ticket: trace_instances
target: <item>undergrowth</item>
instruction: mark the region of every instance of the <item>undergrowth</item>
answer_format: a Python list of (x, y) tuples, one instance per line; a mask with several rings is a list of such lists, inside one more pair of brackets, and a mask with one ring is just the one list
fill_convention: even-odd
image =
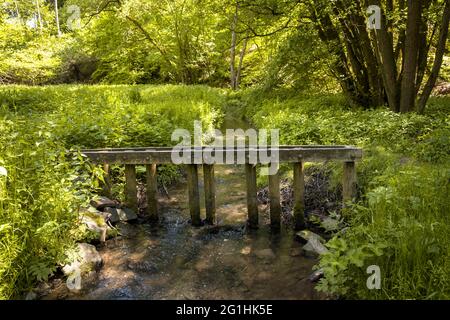
[[(78, 222), (78, 209), (88, 204), (92, 192), (97, 191), (102, 172), (100, 168), (90, 166), (80, 152), (82, 148), (169, 146), (175, 143), (170, 140), (172, 131), (177, 128), (193, 129), (194, 120), (202, 120), (204, 127), (208, 128), (221, 121), (220, 108), (224, 98), (222, 91), (205, 87), (167, 86), (63, 86), (41, 87), (5, 86), (0, 89), (0, 299), (19, 298), (38, 281), (46, 280), (65, 262), (67, 250), (77, 241), (87, 236)], [(170, 167), (160, 167), (159, 180), (167, 183), (177, 178), (178, 171)], [(123, 168), (117, 167), (114, 172), (117, 177), (123, 176)], [(122, 190), (117, 190), (117, 197), (121, 197)]]
[[(297, 95), (281, 97), (277, 95), (262, 97), (254, 92), (246, 92), (237, 98), (245, 110), (243, 114), (259, 128), (280, 129), (281, 144), (294, 145), (310, 144), (329, 145), (354, 145), (364, 149), (364, 159), (357, 165), (360, 196), (358, 202), (342, 211), (348, 227), (336, 234), (328, 244), (329, 253), (322, 255), (317, 268), (323, 269), (325, 276), (318, 285), (318, 289), (344, 299), (450, 299), (450, 189), (450, 98), (431, 98), (426, 115), (410, 114), (397, 114), (384, 109), (364, 110), (350, 107), (341, 95), (318, 95), (301, 97)], [(369, 290), (367, 286), (367, 267), (377, 265), (381, 272), (381, 289)], [(342, 169), (341, 164), (324, 164), (334, 168), (333, 189), (341, 181)]]

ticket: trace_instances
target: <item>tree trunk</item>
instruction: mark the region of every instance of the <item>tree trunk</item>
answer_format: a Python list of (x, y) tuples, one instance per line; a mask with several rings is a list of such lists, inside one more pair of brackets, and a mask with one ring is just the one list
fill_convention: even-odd
[(320, 39), (328, 45), (329, 51), (332, 54), (336, 56), (336, 60), (333, 64), (333, 70), (345, 95), (349, 98), (349, 100), (357, 104), (361, 103), (356, 88), (355, 81), (349, 69), (345, 53), (340, 43), (339, 33), (334, 26), (331, 18), (327, 13), (317, 12), (316, 8), (310, 4), (309, 9), (314, 21)]
[(433, 65), (431, 73), (422, 93), (418, 105), (418, 109), (419, 113), (423, 113), (427, 102), (436, 83), (443, 60), (443, 57), (445, 52), (446, 44), (449, 32), (450, 16), (450, 0), (446, 0), (445, 7), (440, 30), (440, 34)]
[(58, 1), (59, 0), (55, 0), (54, 3), (55, 9), (55, 13), (57, 29), (58, 36), (61, 36), (61, 32), (59, 18)]
[(14, 2), (16, 13), (18, 19), (21, 20), (21, 18), (19, 8), (16, 0)]
[[(426, 69), (428, 60), (428, 55), (430, 46), (427, 45), (427, 41), (429, 29), (428, 22), (426, 19), (422, 19), (420, 26), (419, 38), (419, 42), (418, 63), (416, 81), (416, 96), (420, 89), (421, 84), (422, 84)], [(431, 4), (431, 0), (423, 0), (422, 5), (422, 12), (426, 12), (429, 8)]]
[[(365, 25), (366, 18), (360, 14), (354, 14), (354, 18), (352, 20), (354, 25), (357, 29), (358, 38), (361, 45), (362, 54), (365, 61), (367, 65), (367, 70), (369, 82), (371, 99), (371, 105), (375, 106), (379, 106), (384, 104), (384, 92), (382, 80), (380, 79), (378, 69), (376, 54), (370, 39), (369, 34)], [(357, 2), (359, 12), (363, 12), (363, 10), (359, 4)]]
[(339, 16), (339, 20), (345, 43), (348, 60), (350, 68), (355, 79), (356, 89), (360, 98), (361, 103), (368, 106), (372, 104), (371, 89), (368, 69), (363, 58), (363, 47), (364, 45), (361, 40), (357, 31), (358, 29), (356, 21), (356, 15), (346, 9), (346, 4), (343, 0), (338, 0), (334, 9), (335, 14)]
[(40, 31), (42, 34), (43, 29), (43, 25), (41, 16), (39, 0), (36, 0), (37, 15), (39, 26)]
[(240, 54), (239, 63), (236, 75), (235, 85), (236, 89), (239, 89), (240, 83), (241, 74), (243, 65), (243, 61), (246, 53), (248, 39), (246, 37), (243, 42), (243, 47)]
[[(390, 109), (395, 112), (399, 111), (398, 101), (399, 97), (397, 79), (397, 70), (392, 42), (389, 34), (386, 29), (387, 28), (385, 16), (382, 13), (381, 29), (372, 31), (374, 32), (374, 38), (376, 49), (378, 52), (378, 63), (381, 68), (382, 77), (387, 98)], [(378, 0), (373, 3), (381, 7), (380, 1)]]
[[(317, 1), (306, 2), (319, 37), (327, 46), (330, 53), (335, 59), (331, 65), (332, 71), (340, 83), (345, 94), (354, 102), (365, 107), (388, 104), (393, 112), (406, 112), (413, 111), (417, 102), (419, 110), (423, 110), (435, 84), (441, 68), (449, 29), (449, 0), (440, 1), (426, 0), (346, 0), (324, 1), (317, 5)], [(366, 31), (366, 18), (363, 13), (370, 6), (377, 6), (380, 10), (380, 28)], [(438, 44), (435, 48), (434, 36), (440, 24), (441, 28)], [(429, 53), (436, 51), (433, 66), (429, 66)], [(431, 73), (425, 86), (423, 84), (426, 72), (431, 67)], [(443, 15), (442, 22), (436, 21), (435, 13), (441, 15), (441, 11)], [(423, 94), (417, 99), (421, 88)], [(441, 9), (445, 3), (445, 11)]]
[(230, 73), (231, 87), (234, 91), (236, 88), (236, 77), (235, 62), (236, 50), (237, 36), (236, 31), (238, 20), (239, 2), (237, 2), (232, 24), (231, 28), (232, 36), (231, 42), (230, 59)]
[(403, 72), (401, 87), (400, 112), (404, 113), (414, 110), (416, 97), (416, 73), (418, 65), (419, 41), (419, 33), (422, 22), (422, 0), (408, 0), (408, 13), (405, 46), (405, 52)]

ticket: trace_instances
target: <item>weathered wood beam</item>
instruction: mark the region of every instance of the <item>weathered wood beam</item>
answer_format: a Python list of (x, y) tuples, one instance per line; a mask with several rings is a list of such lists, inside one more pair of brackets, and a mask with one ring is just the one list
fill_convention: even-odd
[(216, 195), (216, 191), (214, 171), (214, 165), (203, 165), (204, 179), (205, 197), (206, 219), (206, 224), (214, 224), (215, 222), (216, 209), (215, 205)]
[(245, 167), (246, 174), (247, 196), (248, 220), (248, 224), (249, 228), (254, 229), (258, 228), (258, 212), (257, 191), (256, 170), (256, 166), (251, 164), (246, 164)]
[(198, 165), (187, 165), (187, 178), (189, 198), (189, 205), (191, 220), (193, 226), (201, 226), (200, 205), (200, 200), (198, 180)]
[(279, 174), (278, 172), (269, 176), (269, 191), (270, 209), (270, 213), (271, 227), (276, 229), (280, 228), (281, 224), (281, 218), (280, 185), (280, 181)]
[(304, 177), (303, 162), (298, 162), (293, 164), (293, 180), (294, 200), (294, 204), (293, 213), (294, 219), (295, 229), (298, 230), (304, 229), (306, 225), (305, 222), (305, 184)]
[(343, 179), (343, 200), (344, 204), (356, 198), (357, 184), (356, 169), (355, 162), (345, 162), (344, 164)]
[(158, 213), (157, 190), (157, 164), (146, 165), (147, 183), (147, 212), (149, 215), (150, 220), (155, 221), (159, 221)]
[[(306, 162), (313, 162), (330, 161), (334, 160), (339, 161), (349, 162), (358, 160), (362, 158), (362, 150), (351, 147), (329, 147), (307, 146), (300, 146), (296, 147), (284, 147), (264, 149), (255, 147), (228, 149), (217, 148), (210, 153), (214, 158), (217, 152), (221, 152), (224, 154), (227, 152), (235, 152), (234, 158), (238, 160), (238, 153), (244, 152), (247, 164), (250, 154), (253, 153), (257, 155), (257, 163), (264, 163), (264, 160), (259, 157), (261, 151), (267, 151), (268, 155), (274, 152), (279, 152), (279, 163), (284, 162), (293, 163), (301, 161)], [(172, 163), (172, 148), (164, 148), (142, 149), (137, 148), (135, 149), (116, 149), (94, 150), (85, 150), (81, 152), (95, 163), (126, 164), (144, 165), (154, 163)], [(194, 149), (189, 149), (188, 152), (191, 156), (188, 164), (192, 163)]]
[(127, 164), (126, 166), (125, 164), (125, 196), (126, 206), (138, 213), (138, 208), (137, 189), (137, 185), (135, 165), (131, 165)]
[[(131, 148), (128, 147), (124, 148), (109, 148), (89, 149), (85, 149), (81, 152), (88, 152), (111, 151), (172, 151), (174, 147), (133, 147)], [(274, 148), (283, 149), (357, 149), (356, 147), (344, 145), (281, 145)], [(261, 149), (264, 147), (250, 145), (245, 148), (249, 148), (254, 149), (254, 148)], [(208, 146), (203, 147), (195, 147), (195, 149), (211, 148)], [(231, 149), (241, 149), (241, 147), (233, 146), (235, 147)], [(271, 148), (273, 147), (268, 146), (267, 148)], [(217, 148), (221, 150), (221, 147)], [(193, 147), (190, 149), (194, 149)]]

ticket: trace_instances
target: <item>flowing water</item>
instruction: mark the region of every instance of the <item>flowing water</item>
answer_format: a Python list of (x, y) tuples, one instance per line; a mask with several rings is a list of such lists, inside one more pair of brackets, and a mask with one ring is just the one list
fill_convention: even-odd
[[(260, 229), (255, 231), (246, 230), (245, 226), (247, 217), (244, 167), (236, 166), (216, 166), (217, 210), (217, 226), (195, 228), (190, 225), (186, 184), (181, 183), (168, 189), (170, 197), (160, 195), (160, 205), (161, 223), (156, 227), (146, 224), (131, 224), (123, 223), (118, 226), (122, 235), (108, 241), (98, 249), (104, 261), (104, 265), (97, 275), (97, 279), (79, 294), (69, 293), (62, 281), (44, 299), (320, 299), (325, 297), (316, 292), (308, 279), (316, 260), (304, 257), (301, 253), (301, 244), (294, 240), (294, 233), (285, 227), (278, 234), (270, 231), (268, 209), (264, 206), (260, 207)], [(203, 195), (202, 176), (200, 176), (200, 190)], [(205, 215), (203, 207), (201, 216)]]

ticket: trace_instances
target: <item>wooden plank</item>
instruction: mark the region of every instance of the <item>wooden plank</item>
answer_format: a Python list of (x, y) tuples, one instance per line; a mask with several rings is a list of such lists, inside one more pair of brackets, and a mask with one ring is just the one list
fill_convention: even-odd
[[(173, 147), (139, 147), (131, 148), (112, 148), (90, 149), (83, 149), (82, 152), (90, 152), (121, 151), (169, 151), (173, 150)], [(274, 148), (283, 149), (330, 149), (334, 150), (339, 149), (359, 149), (353, 146), (339, 145), (281, 145)], [(246, 149), (262, 149), (268, 147), (264, 147), (249, 145), (251, 146), (246, 146)], [(194, 147), (196, 148), (191, 147), (191, 149), (203, 149), (207, 148), (210, 149), (211, 147), (206, 146), (204, 147)], [(227, 147), (227, 150), (234, 149), (242, 149), (242, 147), (235, 146), (232, 148)], [(268, 148), (272, 148), (270, 145)], [(218, 149), (223, 149), (219, 147)]]
[[(303, 162), (328, 161), (332, 160), (349, 162), (358, 160), (362, 158), (362, 150), (352, 147), (294, 147), (264, 148), (237, 148), (229, 149), (217, 148), (211, 153), (214, 158), (217, 152), (235, 152), (234, 159), (245, 158), (247, 163), (252, 153), (256, 155), (257, 163), (262, 163), (264, 159), (260, 159), (260, 152), (264, 151), (270, 155), (273, 152), (279, 152), (279, 162), (284, 162), (293, 163), (301, 161)], [(140, 164), (142, 165), (154, 163), (172, 163), (172, 148), (155, 148), (153, 149), (116, 149), (94, 150), (86, 150), (82, 153), (96, 163), (125, 164)], [(191, 154), (191, 160), (187, 164), (191, 164), (193, 151), (198, 149), (191, 148), (187, 151)], [(246, 157), (237, 157), (239, 152), (244, 152)]]
[(294, 200), (294, 209), (293, 207), (294, 225), (296, 230), (300, 230), (304, 229), (306, 225), (305, 222), (305, 184), (304, 177), (303, 162), (298, 162), (293, 164), (293, 178)]
[(138, 208), (137, 189), (137, 185), (135, 165), (125, 165), (125, 200), (126, 206), (138, 213)]
[[(135, 148), (111, 148), (89, 149), (83, 149), (82, 152), (106, 152), (113, 151), (111, 152), (124, 151), (150, 151), (154, 152), (165, 151), (171, 151), (175, 148), (171, 147), (137, 147)], [(334, 150), (339, 149), (359, 149), (353, 146), (337, 145), (282, 145), (273, 148), (284, 149), (321, 149), (330, 149)], [(263, 149), (272, 148), (271, 146), (265, 147), (255, 146), (251, 145), (244, 148), (249, 149)], [(209, 146), (205, 146), (203, 147), (189, 147), (187, 148), (199, 150), (198, 149), (212, 148)], [(225, 148), (228, 150), (233, 150), (242, 149), (242, 147), (235, 146), (231, 148), (229, 147)], [(222, 149), (222, 147), (218, 147), (220, 148), (215, 149)]]
[(298, 149), (300, 150), (292, 149), (293, 150), (288, 149), (284, 150), (282, 148), (279, 152), (279, 162), (293, 163), (301, 161), (304, 162), (312, 162), (335, 161), (353, 161), (358, 160), (362, 158), (362, 151), (357, 149), (344, 149)]
[(281, 224), (281, 214), (282, 208), (281, 210), (280, 191), (280, 180), (278, 172), (277, 173), (269, 176), (269, 188), (270, 210), (270, 216), (271, 224), (272, 228), (280, 228)]
[(203, 165), (204, 179), (205, 197), (206, 219), (206, 223), (211, 225), (215, 223), (216, 207), (215, 209), (216, 191), (214, 172), (214, 165)]
[(103, 168), (104, 174), (103, 178), (104, 182), (101, 183), (102, 189), (102, 195), (107, 197), (110, 198), (112, 197), (112, 184), (110, 174), (110, 165), (108, 164), (103, 164)]
[(187, 177), (189, 196), (189, 205), (192, 224), (194, 226), (201, 226), (200, 207), (200, 201), (198, 181), (198, 165), (187, 165)]
[(147, 211), (149, 215), (150, 220), (155, 221), (159, 221), (158, 213), (157, 190), (157, 164), (146, 165), (147, 183)]
[(258, 212), (257, 191), (256, 170), (256, 166), (251, 164), (246, 164), (245, 167), (246, 174), (247, 194), (248, 221), (249, 228), (254, 229), (258, 228)]
[(343, 181), (343, 199), (344, 205), (348, 202), (353, 200), (356, 196), (356, 183), (357, 185), (356, 169), (355, 162), (345, 162), (344, 164)]

